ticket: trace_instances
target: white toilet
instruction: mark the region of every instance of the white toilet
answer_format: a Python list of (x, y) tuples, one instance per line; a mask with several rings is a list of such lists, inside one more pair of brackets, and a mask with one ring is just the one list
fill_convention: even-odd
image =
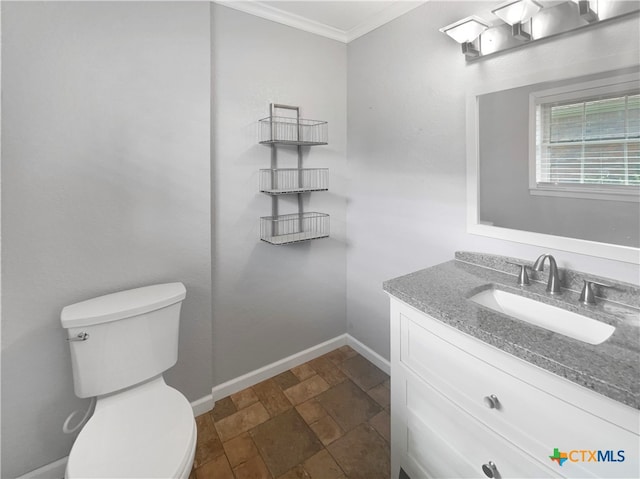
[(193, 464), (196, 442), (196, 427), (191, 406), (183, 395), (165, 383), (161, 374), (177, 362), (179, 320), (181, 305), (186, 293), (183, 283), (170, 283), (144, 287), (103, 296), (65, 307), (61, 314), (62, 326), (67, 329), (72, 361), (75, 394), (80, 397), (97, 397), (95, 411), (76, 439), (69, 456), (65, 475), (67, 479), (84, 478), (188, 478)]

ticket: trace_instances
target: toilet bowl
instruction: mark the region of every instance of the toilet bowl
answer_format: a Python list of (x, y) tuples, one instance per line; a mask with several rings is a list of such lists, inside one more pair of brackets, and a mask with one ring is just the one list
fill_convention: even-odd
[(162, 373), (177, 362), (178, 327), (181, 303), (187, 293), (181, 282), (145, 287), (104, 296), (66, 307), (61, 314), (62, 325), (67, 330), (71, 351), (75, 393), (80, 397), (97, 396), (95, 411), (76, 439), (69, 456), (65, 475), (66, 479), (95, 478), (147, 478), (151, 479), (188, 478), (193, 464), (197, 433), (191, 405), (182, 394), (165, 383)]
[(196, 429), (191, 406), (179, 392), (165, 384), (161, 377), (122, 393), (103, 398), (96, 405), (96, 410), (75, 441), (67, 463), (66, 475), (67, 479), (78, 478), (188, 478), (194, 458), (196, 439)]

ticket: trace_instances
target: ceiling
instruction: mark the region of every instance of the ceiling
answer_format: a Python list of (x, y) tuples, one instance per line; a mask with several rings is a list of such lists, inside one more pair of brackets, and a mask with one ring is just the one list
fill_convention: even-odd
[(423, 4), (426, 1), (388, 0), (346, 0), (342, 1), (326, 0), (290, 0), (263, 1), (249, 0), (245, 1), (229, 0), (218, 0), (216, 3), (296, 28), (347, 43)]

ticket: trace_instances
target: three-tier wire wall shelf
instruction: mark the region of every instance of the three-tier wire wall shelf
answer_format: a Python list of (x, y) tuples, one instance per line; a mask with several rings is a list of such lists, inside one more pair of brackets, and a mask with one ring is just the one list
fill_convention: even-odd
[[(303, 211), (302, 193), (328, 190), (328, 168), (302, 168), (303, 155), (302, 147), (328, 144), (328, 127), (327, 122), (300, 118), (300, 107), (271, 103), (270, 108), (270, 116), (260, 120), (260, 144), (271, 146), (271, 168), (259, 170), (259, 187), (261, 192), (271, 196), (272, 200), (272, 216), (261, 217), (260, 239), (270, 244), (281, 245), (329, 237), (329, 214)], [(290, 145), (297, 147), (297, 168), (277, 168), (277, 146)], [(278, 210), (278, 198), (282, 195), (297, 195), (298, 213), (279, 215)], [(277, 116), (276, 110), (287, 110), (295, 112), (295, 117)]]

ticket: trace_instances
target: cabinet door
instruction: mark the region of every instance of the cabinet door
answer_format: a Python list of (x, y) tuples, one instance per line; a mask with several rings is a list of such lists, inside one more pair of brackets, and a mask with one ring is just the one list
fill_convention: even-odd
[[(637, 453), (640, 439), (637, 435), (570, 404), (572, 397), (568, 396), (562, 400), (499, 369), (442, 338), (423, 325), (433, 326), (426, 317), (420, 322), (400, 313), (402, 343), (400, 360), (418, 376), (478, 420), (540, 461), (548, 462), (569, 477), (586, 477), (633, 478), (640, 477)], [(552, 462), (550, 458), (556, 448), (569, 457), (562, 467)], [(493, 395), (497, 398), (498, 406), (488, 410), (483, 400)], [(638, 414), (633, 417), (638, 421)]]
[(488, 469), (491, 462), (495, 465), (496, 472), (494, 477), (503, 478), (530, 478), (563, 477), (559, 473), (537, 462), (511, 443), (489, 429), (437, 391), (407, 371), (407, 458), (410, 470), (420, 476), (436, 478), (484, 478), (483, 466)]

